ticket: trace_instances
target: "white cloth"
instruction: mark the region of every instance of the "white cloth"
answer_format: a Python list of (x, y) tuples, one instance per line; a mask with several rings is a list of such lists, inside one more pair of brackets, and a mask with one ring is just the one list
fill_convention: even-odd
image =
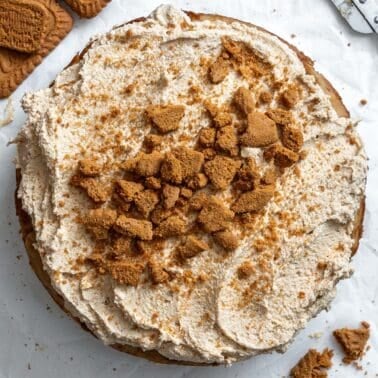
[[(253, 0), (171, 1), (176, 7), (199, 12), (216, 13), (245, 20), (262, 26), (288, 40), (316, 61), (316, 66), (333, 84), (343, 98), (354, 119), (361, 120), (359, 127), (370, 161), (364, 232), (359, 251), (353, 259), (355, 273), (352, 278), (339, 284), (337, 296), (329, 312), (323, 312), (298, 334), (294, 342), (286, 353), (260, 356), (227, 368), (221, 367), (199, 368), (158, 365), (120, 353), (104, 346), (67, 317), (53, 302), (28, 265), (26, 253), (18, 232), (19, 227), (14, 208), (13, 194), (15, 187), (14, 166), (15, 146), (5, 146), (17, 133), (25, 118), (18, 102), (25, 92), (46, 87), (70, 61), (73, 55), (84, 47), (91, 36), (108, 31), (113, 26), (137, 17), (148, 15), (162, 0), (113, 0), (101, 14), (92, 20), (75, 20), (74, 29), (66, 38), (43, 62), (12, 96), (15, 103), (15, 119), (12, 124), (0, 130), (0, 297), (0, 377), (84, 377), (161, 378), (174, 377), (217, 378), (234, 377), (265, 378), (286, 376), (293, 365), (310, 348), (322, 349), (327, 346), (335, 349), (334, 365), (330, 377), (352, 377), (364, 374), (351, 367), (339, 366), (342, 355), (331, 334), (333, 329), (345, 326), (356, 327), (362, 319), (371, 323), (370, 349), (362, 362), (368, 377), (374, 377), (378, 370), (378, 205), (378, 107), (378, 35), (366, 36), (353, 32), (336, 11), (329, 0), (269, 0), (261, 1)], [(363, 97), (369, 101), (365, 107), (358, 104)], [(0, 114), (7, 104), (4, 99), (0, 104)], [(308, 336), (320, 332), (320, 338), (315, 339)]]

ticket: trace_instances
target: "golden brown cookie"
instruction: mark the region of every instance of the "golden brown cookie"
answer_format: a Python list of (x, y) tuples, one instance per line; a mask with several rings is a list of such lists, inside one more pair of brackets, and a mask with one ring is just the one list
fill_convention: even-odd
[(96, 16), (111, 0), (65, 0), (66, 2), (80, 17), (85, 18), (91, 18)]
[(36, 67), (42, 60), (44, 56), (48, 55), (68, 33), (72, 28), (72, 18), (68, 13), (53, 0), (40, 0), (39, 3), (44, 10), (46, 15), (45, 31), (43, 34), (40, 47), (37, 51), (31, 54), (27, 54), (1, 47), (0, 50), (0, 98), (4, 98), (10, 95), (17, 87)]
[(45, 23), (47, 19), (47, 14), (45, 9), (38, 1), (28, 0), (5, 0), (0, 2), (0, 46), (15, 50), (22, 52), (31, 53), (37, 51), (40, 47), (42, 37)]

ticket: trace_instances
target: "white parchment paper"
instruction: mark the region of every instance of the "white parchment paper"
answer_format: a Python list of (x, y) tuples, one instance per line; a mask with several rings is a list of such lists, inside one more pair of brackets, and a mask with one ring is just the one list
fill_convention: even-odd
[[(157, 365), (110, 349), (84, 331), (57, 307), (29, 267), (25, 250), (19, 235), (19, 226), (15, 214), (13, 197), (15, 188), (14, 146), (7, 147), (8, 141), (15, 137), (25, 118), (18, 102), (25, 92), (46, 87), (69, 62), (74, 54), (85, 46), (89, 38), (96, 34), (108, 31), (112, 26), (140, 16), (148, 15), (163, 0), (114, 0), (101, 14), (92, 20), (75, 20), (74, 29), (66, 38), (43, 62), (12, 96), (16, 110), (14, 122), (0, 131), (0, 377), (31, 377), (35, 378), (88, 377), (158, 378), (181, 377), (201, 378), (252, 377), (266, 378), (287, 376), (290, 369), (309, 348), (321, 349), (327, 346), (335, 349), (334, 365), (329, 377), (378, 377), (378, 129), (378, 35), (366, 36), (353, 32), (336, 11), (329, 0), (213, 0), (205, 1), (195, 0), (171, 1), (173, 5), (183, 9), (221, 14), (237, 18), (260, 25), (290, 41), (315, 60), (317, 68), (330, 80), (342, 96), (353, 117), (361, 121), (359, 127), (370, 161), (364, 234), (357, 255), (352, 259), (355, 272), (352, 278), (339, 284), (337, 296), (329, 312), (323, 312), (302, 331), (286, 353), (261, 356), (229, 367), (216, 367), (200, 368)], [(341, 349), (335, 343), (331, 333), (333, 329), (345, 326), (356, 327), (362, 319), (371, 323), (370, 348), (362, 362), (363, 371), (341, 364)], [(365, 107), (358, 104), (362, 98), (369, 100)], [(0, 113), (5, 109), (6, 101), (0, 101)], [(320, 338), (310, 338), (315, 332)]]

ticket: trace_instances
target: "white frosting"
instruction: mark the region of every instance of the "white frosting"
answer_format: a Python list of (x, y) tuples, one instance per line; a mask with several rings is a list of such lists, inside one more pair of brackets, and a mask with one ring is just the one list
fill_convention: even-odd
[[(19, 162), (22, 172), (22, 180), (18, 194), (33, 223), (37, 238), (36, 246), (55, 289), (64, 297), (67, 308), (77, 316), (106, 344), (126, 344), (156, 350), (168, 358), (186, 361), (208, 363), (227, 363), (270, 350), (283, 350), (297, 332), (313, 316), (328, 305), (338, 280), (349, 276), (353, 225), (364, 191), (366, 172), (366, 159), (362, 149), (350, 143), (345, 131), (351, 121), (337, 116), (328, 97), (305, 70), (297, 56), (288, 46), (272, 35), (238, 22), (208, 21), (191, 21), (188, 16), (170, 6), (161, 6), (145, 21), (122, 26), (95, 40), (80, 62), (70, 67), (60, 74), (52, 87), (27, 95), (24, 99), (24, 107), (29, 117), (19, 136)], [(309, 88), (309, 93), (295, 108), (294, 113), (304, 134), (307, 157), (299, 162), (300, 176), (288, 170), (278, 184), (279, 201), (272, 201), (251, 234), (242, 240), (237, 250), (221, 261), (217, 250), (206, 251), (190, 261), (183, 269), (192, 271), (193, 276), (204, 272), (209, 278), (189, 291), (182, 284), (177, 291), (166, 285), (151, 286), (144, 284), (134, 287), (117, 284), (106, 276), (99, 276), (81, 266), (79, 273), (74, 267), (75, 258), (90, 254), (93, 243), (82, 227), (75, 222), (76, 210), (86, 208), (89, 202), (83, 194), (70, 188), (68, 182), (83, 152), (92, 157), (96, 154), (103, 161), (113, 161), (115, 149), (101, 152), (100, 147), (115, 140), (116, 132), (121, 136), (115, 143), (115, 148), (124, 150), (123, 158), (135, 155), (148, 131), (143, 116), (144, 108), (151, 103), (184, 102), (186, 110), (180, 129), (169, 137), (169, 145), (175, 145), (181, 135), (194, 135), (209, 122), (198, 103), (186, 104), (185, 98), (191, 85), (198, 85), (205, 95), (221, 104), (230, 100), (235, 90), (247, 82), (233, 70), (222, 83), (216, 85), (204, 83), (200, 65), (200, 57), (215, 58), (220, 52), (220, 37), (225, 35), (251, 45), (273, 64), (276, 78), (300, 78)], [(277, 243), (280, 247), (279, 257), (274, 259), (272, 250), (257, 252), (253, 243), (267, 233), (269, 222), (280, 223), (282, 211), (295, 216), (290, 223), (277, 228)], [(268, 284), (261, 300), (252, 300), (241, 307), (242, 292), (255, 281)], [(246, 259), (264, 268), (245, 280), (237, 280), (236, 270)], [(121, 109), (121, 114), (113, 118), (101, 119), (113, 106)], [(321, 99), (311, 114), (306, 111), (306, 103), (313, 98)], [(136, 86), (131, 95), (122, 94), (123, 88), (135, 82)], [(258, 151), (245, 148), (242, 156), (258, 156)], [(327, 262), (326, 268), (320, 272), (317, 268), (318, 262)], [(347, 132), (358, 140), (355, 129)], [(136, 41), (140, 41), (137, 48), (129, 48)], [(283, 67), (289, 70), (284, 76)]]

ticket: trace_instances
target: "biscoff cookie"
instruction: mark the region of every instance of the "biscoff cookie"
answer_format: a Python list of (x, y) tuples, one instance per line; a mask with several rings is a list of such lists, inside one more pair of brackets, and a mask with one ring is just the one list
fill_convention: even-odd
[(72, 19), (68, 12), (67, 12), (53, 0), (40, 0), (39, 3), (44, 10), (47, 17), (45, 31), (42, 37), (40, 48), (35, 52), (31, 54), (27, 54), (1, 47), (0, 50), (0, 98), (4, 98), (10, 95), (17, 87), (41, 62), (44, 56), (48, 55), (68, 33), (72, 28)]
[(91, 18), (96, 16), (110, 1), (111, 0), (65, 0), (66, 2), (80, 17), (85, 18)]
[(30, 53), (37, 51), (40, 47), (45, 24), (48, 16), (45, 9), (38, 1), (14, 0), (5, 0), (0, 3), (0, 46), (21, 52)]

